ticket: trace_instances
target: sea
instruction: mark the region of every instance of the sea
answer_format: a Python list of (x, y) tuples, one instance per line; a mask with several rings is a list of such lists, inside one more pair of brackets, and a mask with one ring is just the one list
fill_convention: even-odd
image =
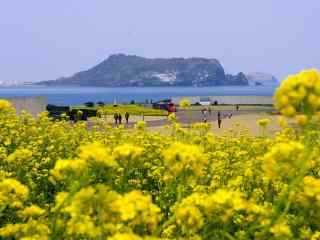
[(130, 87), (114, 88), (92, 87), (41, 87), (27, 86), (25, 87), (12, 87), (0, 88), (0, 98), (10, 99), (11, 98), (40, 97), (45, 97), (47, 104), (62, 105), (80, 105), (87, 102), (122, 103), (127, 103), (134, 101), (137, 103), (143, 103), (152, 100), (153, 102), (174, 97), (201, 96), (272, 96), (277, 86), (236, 86), (202, 87), (197, 88), (191, 87)]

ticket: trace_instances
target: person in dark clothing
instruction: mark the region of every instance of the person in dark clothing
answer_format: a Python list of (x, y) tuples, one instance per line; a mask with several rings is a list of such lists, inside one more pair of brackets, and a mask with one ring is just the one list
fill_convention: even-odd
[(129, 118), (130, 116), (128, 112), (125, 113), (126, 124), (130, 123), (129, 122)]
[(220, 110), (218, 113), (218, 127), (221, 128), (222, 121), (221, 116)]
[(207, 109), (203, 109), (202, 112), (203, 118), (203, 122), (206, 123), (207, 121), (207, 117), (208, 113)]
[(122, 115), (120, 113), (118, 116), (118, 120), (119, 124), (122, 124)]
[(118, 120), (119, 116), (118, 113), (115, 113), (114, 116), (116, 126), (118, 124)]
[(236, 105), (236, 110), (239, 111), (239, 105)]

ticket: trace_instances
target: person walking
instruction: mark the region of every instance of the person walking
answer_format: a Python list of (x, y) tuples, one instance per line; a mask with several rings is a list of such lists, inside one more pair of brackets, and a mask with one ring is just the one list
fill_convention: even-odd
[(128, 112), (125, 113), (126, 124), (130, 123), (129, 122), (129, 118), (130, 116)]
[(115, 113), (114, 115), (115, 125), (119, 124), (118, 123), (118, 119), (119, 117), (118, 113)]
[(202, 113), (203, 115), (203, 122), (206, 123), (207, 121), (207, 116), (208, 114), (207, 109), (204, 109)]
[(220, 111), (218, 111), (218, 127), (221, 128), (222, 120)]
[(207, 123), (207, 118), (205, 116), (203, 119), (204, 124), (205, 123)]
[(118, 116), (118, 120), (119, 124), (122, 124), (122, 115), (120, 113)]

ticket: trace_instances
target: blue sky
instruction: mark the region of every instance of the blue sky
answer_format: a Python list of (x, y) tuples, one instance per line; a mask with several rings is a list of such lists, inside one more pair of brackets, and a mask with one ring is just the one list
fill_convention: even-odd
[(0, 80), (36, 81), (53, 79), (63, 76), (67, 76), (93, 66), (112, 54), (117, 53), (133, 54), (148, 57), (203, 57), (218, 58), (229, 73), (242, 71), (247, 73), (256, 71), (272, 73), (280, 79), (291, 73), (297, 72), (305, 68), (320, 68), (320, 0), (167, 0), (55, 0), (51, 1), (37, 0), (1, 0), (0, 8)]

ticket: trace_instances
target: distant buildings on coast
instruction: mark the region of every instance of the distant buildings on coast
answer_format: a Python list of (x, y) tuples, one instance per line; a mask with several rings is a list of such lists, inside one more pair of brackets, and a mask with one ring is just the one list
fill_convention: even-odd
[(24, 82), (12, 80), (3, 80), (1, 81), (0, 79), (0, 87), (14, 87), (25, 86), (29, 86), (33, 85), (33, 82), (27, 81)]
[(231, 105), (235, 105), (239, 104), (244, 105), (271, 105), (274, 103), (273, 98), (272, 96), (206, 96), (208, 97), (200, 96), (187, 96), (185, 97), (172, 97), (171, 100), (174, 104), (178, 104), (182, 99), (188, 99), (191, 104), (207, 105), (222, 104)]

